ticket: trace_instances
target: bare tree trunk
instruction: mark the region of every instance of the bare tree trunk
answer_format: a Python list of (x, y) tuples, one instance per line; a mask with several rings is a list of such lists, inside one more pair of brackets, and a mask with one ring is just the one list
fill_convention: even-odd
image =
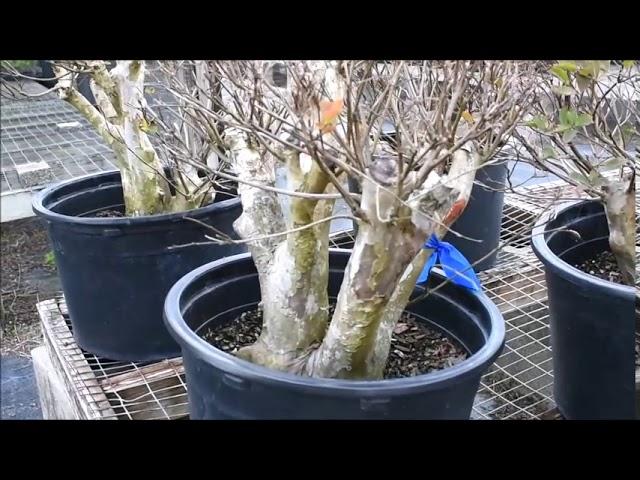
[(623, 181), (611, 181), (606, 188), (604, 205), (609, 228), (609, 243), (621, 272), (624, 282), (629, 285), (634, 285), (636, 273), (635, 256), (635, 238), (636, 234), (635, 213), (635, 179), (633, 175)]
[[(331, 183), (359, 218), (359, 230), (339, 293), (333, 317), (327, 328), (329, 306), (327, 293), (329, 221), (321, 225), (317, 222), (331, 214), (332, 202), (317, 202), (317, 196), (293, 196), (288, 206), (287, 231), (283, 238), (271, 229), (273, 214), (270, 209), (252, 208), (251, 189), (242, 187), (245, 212), (236, 229), (250, 242), (260, 277), (263, 312), (263, 328), (258, 342), (239, 351), (237, 356), (270, 368), (318, 377), (361, 379), (381, 378), (387, 358), (391, 334), (414, 289), (415, 282), (431, 252), (424, 248), (425, 242), (434, 232), (440, 237), (466, 207), (480, 157), (462, 150), (472, 143), (489, 156), (508, 127), (518, 120), (519, 110), (513, 99), (519, 83), (493, 80), (500, 68), (472, 62), (446, 64), (442, 82), (427, 74), (417, 78), (408, 76), (402, 63), (380, 72), (372, 81), (372, 65), (353, 63), (300, 62), (287, 71), (292, 84), (289, 90), (273, 80), (273, 73), (260, 64), (226, 65), (220, 68), (229, 79), (229, 88), (225, 88), (232, 103), (220, 121), (244, 134), (247, 143), (233, 147), (245, 151), (250, 140), (257, 146), (273, 140), (289, 153), (277, 155), (287, 164), (289, 189), (302, 193), (323, 194)], [(344, 192), (344, 187), (333, 175), (363, 174), (363, 188), (358, 200)], [(379, 124), (389, 115), (399, 128), (393, 144), (381, 140)], [(250, 174), (245, 178), (260, 181), (258, 168), (239, 161), (237, 171)], [(465, 91), (482, 92), (480, 100), (469, 102)], [(260, 155), (255, 151), (245, 159), (250, 163), (260, 163)], [(364, 100), (368, 86), (381, 93)], [(458, 111), (469, 103), (479, 114)], [(413, 108), (428, 96), (429, 106)], [(482, 67), (480, 77), (468, 71)]]
[[(326, 329), (328, 314), (328, 237), (329, 221), (314, 226), (271, 238), (265, 243), (251, 242), (250, 247), (259, 272), (263, 313), (263, 327), (261, 335), (256, 343), (239, 351), (238, 355), (255, 363), (281, 370), (300, 370), (302, 360), (310, 351), (311, 346), (320, 342)], [(276, 194), (244, 185), (239, 188), (244, 210), (236, 225), (237, 232), (247, 239), (260, 234), (280, 233), (286, 231)], [(297, 229), (331, 216), (334, 201), (295, 198), (290, 201), (289, 229)], [(324, 193), (330, 180), (314, 163), (308, 172), (302, 172), (298, 155), (288, 152), (288, 176), (295, 191), (306, 193)], [(249, 169), (246, 163), (237, 163), (240, 176), (249, 172), (253, 181), (265, 182), (268, 169), (268, 185), (274, 185), (275, 179), (273, 164), (266, 165), (255, 155), (251, 162), (260, 166)]]
[[(263, 316), (262, 334), (256, 343), (240, 351), (239, 355), (258, 364), (281, 370), (299, 371), (302, 367), (302, 361), (321, 340), (326, 330), (329, 305), (327, 289), (329, 259), (328, 255), (329, 221), (308, 228), (288, 233), (285, 240), (280, 242), (274, 250), (271, 258), (262, 262), (264, 273), (261, 277), (261, 285)], [(300, 168), (298, 154), (289, 153), (288, 158), (288, 173), (295, 191), (307, 193), (323, 193), (327, 188), (329, 179), (314, 162), (305, 174)], [(290, 204), (290, 227), (296, 229), (331, 216), (334, 201), (321, 201), (295, 197)]]
[[(441, 221), (453, 222), (452, 211), (462, 212), (458, 202), (467, 202), (475, 172), (475, 164), (465, 152), (455, 155), (450, 176), (418, 192), (416, 204), (420, 210), (440, 216), (417, 220), (410, 206), (404, 205), (391, 192), (381, 189), (371, 181), (365, 179), (361, 206), (368, 220), (362, 223), (344, 278), (331, 323), (326, 330), (329, 305), (327, 291), (328, 269), (328, 236), (329, 222), (305, 230), (288, 233), (286, 241), (274, 247), (271, 259), (265, 252), (252, 250), (261, 276), (261, 287), (263, 310), (263, 331), (257, 343), (241, 350), (239, 356), (261, 365), (308, 375), (335, 378), (380, 378), (386, 362), (392, 331), (409, 298), (421, 269), (430, 252), (425, 250), (419, 254), (428, 235), (446, 230)], [(288, 228), (297, 228), (329, 216), (333, 208), (333, 202), (294, 198), (291, 202), (291, 219)], [(330, 181), (314, 163), (306, 175), (301, 172), (298, 156), (292, 154), (288, 161), (289, 177), (295, 180), (294, 189), (309, 193), (322, 193)], [(382, 178), (391, 171), (379, 165), (371, 172), (382, 185), (393, 185), (394, 178)], [(250, 212), (245, 212), (246, 221), (253, 225)], [(254, 200), (242, 199), (250, 205)]]
[[(417, 194), (416, 210), (400, 204), (395, 195), (378, 187), (369, 180), (364, 181), (361, 207), (367, 216), (368, 222), (362, 222), (338, 297), (335, 313), (322, 344), (309, 360), (306, 373), (313, 376), (336, 378), (380, 378), (386, 362), (392, 330), (408, 301), (420, 269), (428, 257), (428, 253), (418, 255), (429, 235), (437, 230), (441, 220), (425, 216), (423, 212), (445, 218), (462, 192), (467, 198), (475, 173), (475, 168), (469, 168), (473, 163), (464, 151), (455, 156), (451, 171), (451, 186), (439, 183), (431, 184)], [(381, 185), (393, 185), (395, 180), (392, 163), (376, 162), (369, 174)]]
[(157, 214), (166, 211), (166, 205), (171, 199), (167, 183), (163, 178), (163, 170), (155, 151), (143, 129), (146, 121), (142, 113), (145, 104), (144, 95), (144, 63), (137, 61), (121, 61), (112, 72), (112, 76), (119, 90), (122, 101), (121, 109), (123, 113), (121, 125), (117, 129), (119, 136), (114, 144), (121, 172), (125, 203), (128, 214), (133, 216)]
[[(384, 312), (377, 334), (375, 345), (367, 360), (367, 370), (372, 378), (382, 378), (388, 357), (393, 332), (414, 290), (418, 278), (426, 262), (432, 254), (432, 249), (422, 249), (407, 268), (403, 274)], [(455, 186), (459, 193), (455, 201), (443, 219), (442, 224), (435, 227), (435, 232), (438, 237), (442, 238), (446, 232), (448, 226), (452, 225), (465, 209), (471, 193), (476, 171), (481, 161), (480, 157), (476, 154), (467, 155), (464, 151), (456, 154), (449, 175), (443, 181), (444, 185)]]
[(198, 178), (194, 169), (188, 177), (189, 185), (176, 186), (176, 195), (172, 197), (168, 182), (164, 176), (164, 169), (147, 135), (150, 125), (145, 115), (146, 103), (144, 96), (145, 65), (143, 61), (118, 61), (116, 67), (108, 72), (103, 62), (99, 62), (86, 62), (92, 79), (91, 87), (99, 107), (95, 107), (79, 93), (72, 83), (72, 74), (59, 65), (55, 66), (56, 75), (61, 77), (58, 85), (59, 97), (73, 106), (88, 120), (114, 152), (117, 165), (121, 173), (124, 200), (127, 215), (132, 216), (152, 215), (162, 213), (184, 211), (199, 207), (202, 202), (202, 194), (190, 194), (198, 191), (202, 181)]

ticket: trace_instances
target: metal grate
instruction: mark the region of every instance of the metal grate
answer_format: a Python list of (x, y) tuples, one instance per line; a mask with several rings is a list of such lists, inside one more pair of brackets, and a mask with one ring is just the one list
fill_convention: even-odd
[(45, 341), (50, 351), (56, 356), (65, 376), (71, 387), (72, 393), (79, 401), (84, 417), (91, 419), (134, 419), (145, 420), (185, 418), (188, 414), (188, 407), (182, 360), (178, 358), (155, 362), (141, 363), (114, 361), (98, 357), (80, 349), (73, 339), (71, 326), (64, 298), (60, 297), (40, 303), (38, 307), (42, 321)]
[(531, 419), (542, 418), (554, 412), (555, 406), (552, 397), (553, 378), (551, 356), (548, 309), (546, 301), (546, 286), (542, 266), (531, 256), (523, 255), (520, 264), (516, 263), (510, 272), (504, 269), (499, 272), (492, 271), (482, 272), (480, 276), (485, 292), (498, 307), (504, 316), (506, 327), (506, 341), (504, 351), (482, 379), (480, 388), (473, 407), (473, 419)]
[[(50, 183), (88, 174), (115, 169), (113, 153), (89, 124), (74, 108), (57, 98), (17, 100), (11, 100), (4, 98), (0, 99), (3, 119), (0, 125), (0, 162), (2, 174), (0, 187), (3, 196), (26, 190), (41, 188)], [(29, 180), (19, 174), (21, 167), (44, 162), (46, 175), (30, 176)]]
[[(0, 189), (3, 195), (34, 189), (41, 188), (51, 183), (93, 173), (115, 169), (115, 158), (111, 149), (82, 115), (74, 108), (58, 98), (54, 92), (40, 97), (25, 97), (9, 98), (3, 95), (0, 99), (2, 114), (0, 125), (0, 160), (1, 170)], [(45, 161), (49, 168), (48, 175), (28, 182), (18, 174), (19, 166)], [(33, 94), (43, 93), (46, 89), (34, 81), (21, 81), (19, 87)], [(157, 80), (153, 67), (149, 73), (148, 83)], [(148, 101), (155, 106), (162, 93), (161, 91)]]

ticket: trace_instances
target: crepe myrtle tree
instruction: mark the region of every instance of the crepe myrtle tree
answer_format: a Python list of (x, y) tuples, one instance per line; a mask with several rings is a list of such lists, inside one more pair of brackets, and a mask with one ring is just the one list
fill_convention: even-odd
[[(199, 207), (212, 201), (215, 193), (211, 179), (202, 174), (199, 164), (217, 165), (217, 158), (209, 154), (208, 139), (195, 135), (185, 123), (186, 113), (183, 105), (173, 105), (173, 119), (168, 123), (159, 122), (153, 109), (147, 104), (145, 82), (147, 67), (146, 61), (132, 60), (116, 61), (114, 67), (109, 70), (107, 61), (57, 60), (52, 62), (56, 85), (44, 94), (56, 91), (59, 97), (71, 105), (88, 121), (114, 153), (117, 167), (121, 174), (126, 212), (128, 216), (137, 216), (184, 211)], [(95, 105), (79, 92), (78, 81), (80, 75), (89, 76), (91, 90), (95, 98)], [(185, 75), (182, 64), (173, 62), (173, 74)], [(196, 70), (197, 78), (202, 78), (198, 62), (183, 67)], [(193, 160), (189, 164), (179, 163), (174, 160), (185, 156)], [(159, 152), (161, 148), (167, 155), (162, 158)], [(207, 86), (207, 91), (215, 91), (215, 87)], [(202, 81), (215, 80), (213, 75)], [(151, 142), (153, 135), (159, 141)], [(173, 155), (179, 150), (182, 155)], [(159, 131), (159, 125), (163, 126), (163, 131)], [(196, 94), (193, 99), (200, 100)]]
[[(421, 62), (331, 61), (301, 61), (279, 62), (246, 61), (238, 62), (209, 62), (220, 78), (219, 102), (207, 109), (178, 81), (170, 87), (175, 96), (224, 127), (221, 134), (226, 148), (218, 154), (231, 162), (244, 211), (234, 224), (238, 234), (247, 243), (258, 272), (262, 299), (263, 327), (256, 343), (238, 350), (237, 356), (259, 365), (303, 375), (328, 378), (371, 379), (382, 378), (395, 325), (408, 302), (422, 268), (433, 251), (424, 246), (432, 234), (442, 237), (467, 206), (476, 170), (491, 159), (522, 116), (531, 93), (529, 63), (473, 61)], [(329, 227), (336, 199), (344, 199), (359, 229), (332, 314), (328, 294)], [(345, 186), (347, 177), (358, 178), (361, 193), (350, 192)], [(277, 188), (275, 182), (278, 167), (285, 170), (287, 188)], [(396, 130), (393, 138), (384, 135), (382, 125), (391, 123)], [(283, 194), (289, 201), (279, 201)]]
[(640, 73), (634, 60), (615, 63), (608, 61), (559, 61), (537, 72), (535, 100), (523, 124), (515, 130), (514, 139), (524, 146), (524, 157), (534, 162), (537, 166), (556, 175), (585, 193), (603, 203), (609, 227), (609, 243), (622, 275), (623, 282), (631, 286), (635, 283), (636, 189), (636, 171), (640, 157)]

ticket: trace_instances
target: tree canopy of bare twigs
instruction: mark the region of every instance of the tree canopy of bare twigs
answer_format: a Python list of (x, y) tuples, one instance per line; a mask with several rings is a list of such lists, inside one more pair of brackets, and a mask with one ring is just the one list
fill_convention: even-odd
[(619, 65), (613, 65), (608, 61), (560, 61), (538, 72), (536, 78), (536, 98), (524, 124), (515, 131), (515, 139), (523, 145), (526, 153), (525, 158), (603, 202), (610, 230), (609, 242), (625, 282), (634, 285), (636, 275), (635, 258), (636, 214), (635, 210), (636, 172), (640, 157), (640, 73), (634, 61), (626, 61)]
[[(218, 168), (217, 159), (208, 154), (208, 144), (203, 142), (186, 124), (187, 112), (179, 105), (173, 105), (173, 117), (164, 124), (147, 104), (145, 84), (147, 65), (145, 61), (117, 61), (110, 70), (106, 61), (53, 61), (56, 85), (45, 93), (56, 91), (61, 98), (77, 109), (101, 136), (104, 142), (112, 148), (122, 179), (125, 206), (128, 215), (133, 216), (185, 211), (211, 202), (215, 194), (214, 180), (202, 174), (199, 164), (209, 164)], [(96, 101), (96, 106), (81, 94), (76, 83), (80, 75), (89, 76), (91, 89)], [(4, 91), (15, 94), (21, 88), (3, 80)], [(19, 72), (9, 63), (3, 63), (3, 67), (11, 71), (16, 77), (29, 78)], [(179, 164), (176, 160), (183, 157), (189, 157), (189, 164)], [(184, 75), (183, 71), (178, 68), (174, 74)], [(161, 146), (164, 159), (160, 156), (158, 150)]]
[[(466, 207), (477, 168), (492, 159), (523, 115), (532, 96), (531, 65), (525, 63), (472, 61), (441, 62), (367, 61), (240, 61), (232, 62), (193, 62), (210, 80), (199, 84), (220, 86), (214, 94), (197, 84), (173, 77), (170, 89), (177, 99), (193, 108), (193, 116), (210, 120), (197, 122), (203, 136), (211, 136), (214, 127), (219, 157), (230, 161), (243, 205), (243, 213), (235, 225), (238, 234), (248, 242), (260, 279), (264, 324), (259, 340), (237, 354), (257, 364), (308, 375), (336, 378), (380, 378), (386, 362), (393, 328), (407, 303), (423, 265), (432, 252), (423, 246), (432, 233), (441, 237)], [(336, 198), (344, 199), (358, 225), (358, 234), (331, 319), (327, 292), (329, 223)], [(287, 189), (275, 187), (276, 169), (285, 170)], [(362, 187), (358, 193), (347, 190), (346, 177), (356, 178)], [(292, 197), (285, 207), (279, 200), (279, 193)]]

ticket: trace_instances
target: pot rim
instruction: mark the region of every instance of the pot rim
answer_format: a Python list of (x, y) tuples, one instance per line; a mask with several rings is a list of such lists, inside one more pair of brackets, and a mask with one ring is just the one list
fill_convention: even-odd
[[(186, 346), (202, 360), (227, 373), (264, 383), (286, 385), (290, 387), (311, 390), (329, 390), (346, 395), (358, 396), (364, 393), (374, 395), (379, 393), (398, 394), (408, 390), (426, 390), (440, 388), (445, 384), (454, 384), (469, 376), (476, 375), (478, 370), (493, 363), (503, 349), (505, 341), (505, 324), (501, 313), (497, 307), (484, 293), (469, 291), (489, 313), (491, 325), (491, 331), (483, 346), (470, 357), (456, 365), (436, 372), (410, 377), (380, 380), (351, 380), (305, 377), (260, 366), (226, 353), (212, 346), (193, 331), (186, 323), (180, 310), (180, 302), (182, 294), (188, 285), (221, 265), (246, 259), (251, 260), (251, 253), (242, 253), (208, 263), (186, 274), (172, 287), (165, 299), (164, 312), (164, 322), (170, 332), (182, 348)], [(345, 249), (331, 248), (330, 252), (350, 252)], [(442, 276), (441, 270), (435, 268), (437, 274)]]
[[(539, 218), (532, 231), (531, 236), (531, 242), (532, 248), (537, 257), (543, 262), (546, 268), (548, 268), (556, 274), (575, 283), (587, 284), (591, 287), (606, 290), (608, 295), (624, 296), (635, 295), (635, 288), (632, 286), (624, 285), (609, 281), (586, 273), (564, 261), (550, 249), (545, 238), (548, 223), (554, 218), (568, 210), (585, 204), (602, 203), (597, 200), (583, 200), (581, 201), (573, 201), (563, 202), (547, 213)], [(581, 218), (600, 216), (606, 215), (604, 211), (602, 213), (592, 214)]]
[(92, 179), (109, 178), (116, 175), (120, 175), (120, 171), (116, 169), (97, 173), (93, 173), (55, 183), (37, 192), (32, 201), (32, 210), (39, 216), (51, 222), (61, 223), (82, 226), (95, 226), (99, 227), (110, 226), (151, 226), (181, 220), (188, 216), (194, 218), (207, 214), (214, 210), (224, 211), (238, 207), (241, 198), (237, 197), (213, 203), (199, 208), (178, 212), (132, 217), (82, 217), (66, 215), (54, 212), (45, 206), (46, 199), (63, 188)]

